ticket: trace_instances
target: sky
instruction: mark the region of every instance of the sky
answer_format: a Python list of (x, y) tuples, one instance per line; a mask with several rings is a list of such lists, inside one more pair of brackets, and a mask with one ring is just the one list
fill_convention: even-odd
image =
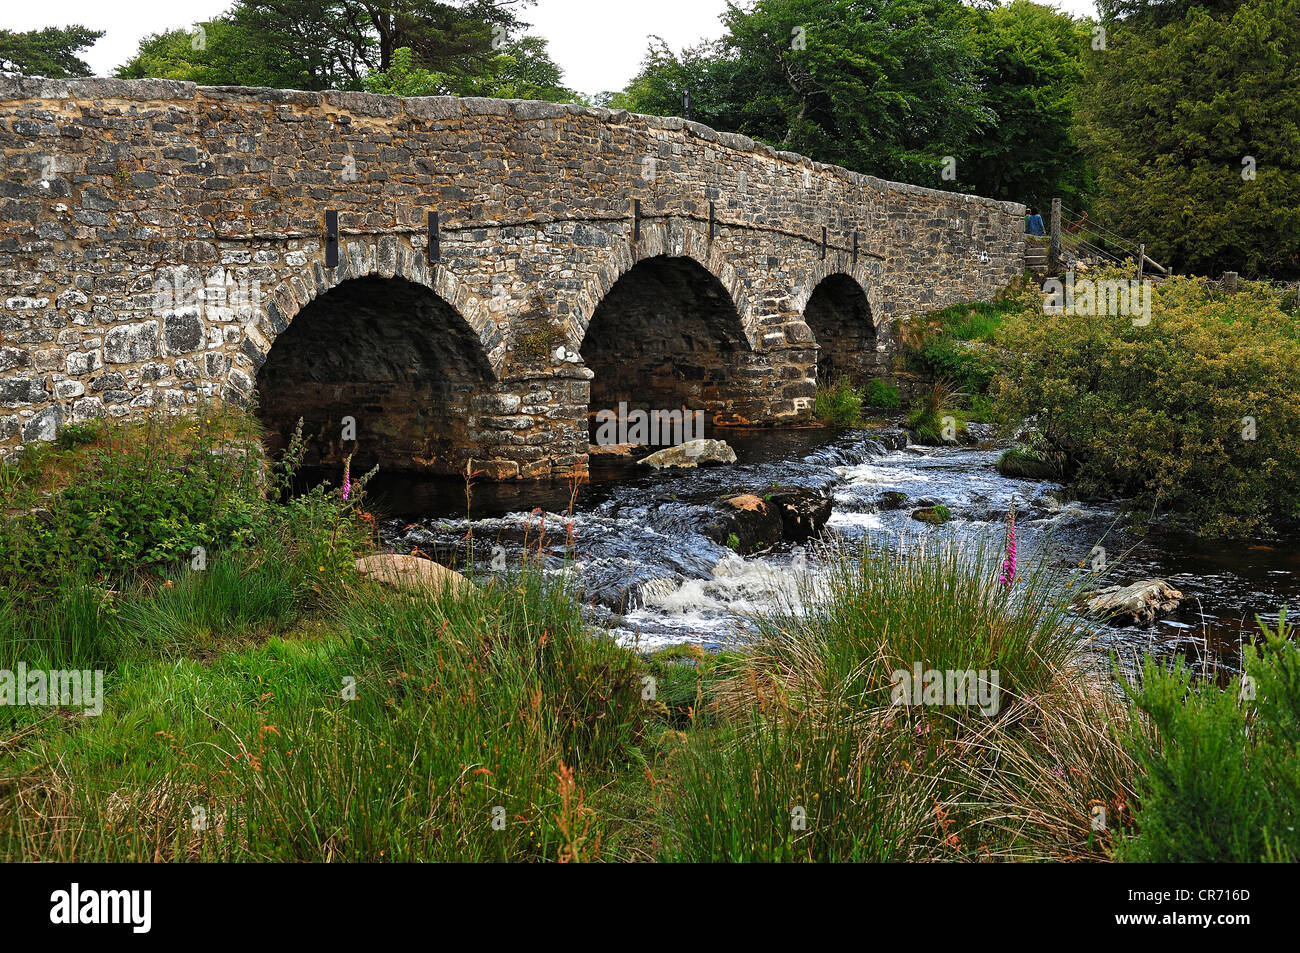
[[(551, 56), (564, 71), (566, 86), (588, 94), (623, 88), (638, 70), (651, 35), (661, 36), (675, 50), (722, 34), (719, 15), (726, 7), (725, 0), (540, 0), (522, 13), (522, 20), (533, 24), (529, 32), (549, 40)], [(22, 31), (78, 23), (107, 33), (83, 56), (97, 75), (108, 75), (134, 54), (142, 37), (212, 18), (228, 9), (234, 0), (45, 0), (36, 4), (7, 0), (0, 16), (0, 28)], [(1095, 15), (1095, 0), (1053, 0), (1053, 5), (1079, 15)]]

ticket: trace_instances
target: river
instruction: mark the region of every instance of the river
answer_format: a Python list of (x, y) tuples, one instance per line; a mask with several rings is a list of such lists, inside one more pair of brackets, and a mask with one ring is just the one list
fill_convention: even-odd
[[(626, 462), (593, 464), (591, 478), (578, 488), (562, 483), (474, 484), (468, 511), (464, 481), (380, 473), (369, 487), (371, 506), (381, 515), (381, 540), (398, 552), (419, 551), (463, 568), (472, 559), (479, 572), (519, 556), (525, 545), (542, 553), (551, 569), (577, 571), (590, 612), (623, 641), (645, 651), (680, 643), (697, 643), (710, 650), (745, 642), (751, 614), (794, 596), (802, 549), (790, 545), (744, 558), (696, 532), (702, 516), (720, 495), (746, 491), (762, 494), (775, 484), (813, 489), (834, 499), (828, 527), (847, 545), (915, 546), (925, 534), (964, 536), (1002, 532), (1008, 508), (1015, 502), (1021, 559), (1046, 559), (1061, 567), (1090, 564), (1104, 546), (1110, 581), (1121, 584), (1152, 576), (1166, 579), (1187, 597), (1174, 613), (1147, 626), (1117, 627), (1093, 623), (1096, 645), (1133, 658), (1138, 650), (1180, 656), (1231, 670), (1239, 666), (1241, 640), (1256, 633), (1255, 616), (1276, 622), (1279, 606), (1300, 606), (1300, 546), (1295, 542), (1207, 542), (1157, 528), (1141, 538), (1125, 532), (1118, 502), (1063, 503), (1060, 483), (1004, 478), (994, 468), (1003, 444), (988, 440), (976, 447), (942, 448), (906, 446), (899, 430), (888, 427), (879, 431), (769, 430), (719, 432), (737, 452), (736, 465), (656, 472)], [(914, 507), (941, 502), (952, 512), (951, 522), (933, 528), (911, 518)], [(908, 495), (902, 508), (883, 508), (882, 496), (890, 492)]]

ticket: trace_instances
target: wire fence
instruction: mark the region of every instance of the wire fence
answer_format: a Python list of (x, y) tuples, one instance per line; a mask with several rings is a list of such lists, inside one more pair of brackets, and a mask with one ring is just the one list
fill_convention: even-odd
[(1169, 269), (1146, 256), (1142, 246), (1091, 220), (1086, 212), (1078, 212), (1061, 205), (1061, 252), (1065, 265), (1072, 266), (1089, 262), (1118, 265), (1130, 260), (1136, 262), (1144, 261), (1167, 276)]
[(1204, 279), (1205, 286), (1213, 291), (1228, 294), (1235, 294), (1249, 291), (1251, 286), (1265, 286), (1270, 293), (1280, 295), (1284, 305), (1289, 301), (1296, 307), (1300, 307), (1300, 280), (1279, 281), (1266, 278), (1242, 279), (1234, 272), (1226, 272), (1219, 279)]
[[(1145, 246), (1131, 240), (1092, 220), (1087, 212), (1079, 212), (1062, 205), (1060, 228), (1060, 263), (1067, 269), (1073, 270), (1091, 267), (1121, 266), (1142, 262), (1139, 273), (1152, 280), (1159, 281), (1174, 274), (1173, 269), (1157, 262), (1145, 253)], [(1300, 280), (1276, 280), (1265, 278), (1243, 279), (1235, 272), (1225, 272), (1218, 278), (1202, 278), (1206, 287), (1216, 294), (1237, 294), (1263, 285), (1271, 293), (1280, 296), (1283, 304), (1300, 308)]]

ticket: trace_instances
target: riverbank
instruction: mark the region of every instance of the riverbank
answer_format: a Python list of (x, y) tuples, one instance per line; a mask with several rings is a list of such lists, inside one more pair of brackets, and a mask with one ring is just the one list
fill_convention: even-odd
[[(908, 554), (867, 546), (819, 554), (827, 574), (798, 593), (799, 612), (761, 612), (751, 645), (711, 654), (685, 646), (645, 656), (619, 646), (584, 613), (574, 574), (545, 571), (547, 547), (473, 588), (403, 591), (357, 576), (354, 560), (375, 548), (374, 519), (363, 487), (321, 487), (286, 504), (267, 499), (267, 488), (292, 475), (229, 446), (239, 422), (209, 419), (198, 427), (116, 428), (72, 440), (8, 479), (0, 647), (6, 668), (104, 671), (101, 713), (42, 704), (0, 708), (6, 767), (0, 782), (0, 856), (7, 860), (1098, 860), (1134, 854), (1177, 860), (1186, 839), (1175, 825), (1195, 796), (1231, 821), (1196, 838), (1228, 860), (1294, 857), (1294, 802), (1285, 800), (1297, 718), (1279, 700), (1295, 697), (1295, 645), (1279, 635), (1259, 664), (1246, 657), (1256, 698), (1238, 706), (1244, 682), (1200, 686), (1188, 719), (1222, 743), (1204, 763), (1150, 730), (1185, 731), (1164, 701), (1186, 676), (1144, 672), (1143, 694), (1128, 702), (1087, 652), (1054, 568), (1025, 560), (1004, 584), (1005, 539), (981, 547), (940, 535)], [(1253, 798), (1247, 813), (1237, 801), (1242, 785), (1203, 790), (1249, 719), (1272, 727), (1236, 748)], [(967, 673), (975, 705), (957, 702), (952, 676)], [(146, 507), (181, 492), (189, 507)], [(76, 470), (78, 481), (52, 486), (44, 478)], [(563, 522), (550, 528), (559, 547), (569, 543)], [(895, 697), (905, 672), (913, 691)]]

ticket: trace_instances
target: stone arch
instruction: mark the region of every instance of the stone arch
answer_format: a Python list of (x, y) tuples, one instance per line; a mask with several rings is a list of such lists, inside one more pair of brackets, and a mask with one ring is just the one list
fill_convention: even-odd
[[(298, 418), (303, 418), (308, 464), (340, 465), (345, 455), (355, 452), (354, 466), (365, 469), (377, 462), (389, 469), (458, 474), (477, 449), (473, 429), (473, 401), (496, 384), (496, 376), (479, 333), (448, 299), (426, 284), (398, 274), (399, 268), (338, 268), (330, 278), (330, 288), (309, 297), (283, 325), (257, 364), (258, 415), (267, 429), (272, 452), (284, 447)], [(346, 439), (341, 423), (349, 416), (356, 422), (356, 442)], [(275, 298), (267, 307), (268, 317), (285, 313)]]
[(430, 265), (424, 252), (402, 236), (386, 236), (375, 242), (348, 242), (340, 247), (339, 266), (327, 269), (319, 260), (293, 272), (261, 298), (251, 319), (244, 324), (239, 353), (233, 360), (223, 396), (242, 406), (253, 393), (253, 380), (278, 336), (290, 326), (297, 314), (319, 297), (346, 281), (362, 277), (400, 278), (423, 287), (453, 307), (478, 338), (496, 378), (501, 376), (507, 351), (499, 331), (482, 298), (444, 264)]
[(753, 305), (751, 293), (735, 270), (721, 242), (708, 239), (707, 224), (683, 218), (675, 217), (666, 219), (642, 220), (640, 242), (616, 242), (609, 258), (599, 269), (595, 278), (585, 284), (577, 299), (576, 339), (572, 343), (573, 348), (580, 351), (588, 328), (595, 311), (619, 280), (642, 261), (659, 257), (689, 258), (711, 275), (724, 288), (734, 304), (750, 348), (757, 350), (761, 345), (760, 316)]
[(797, 301), (803, 320), (818, 348), (816, 375), (817, 386), (824, 387), (842, 378), (857, 386), (879, 375), (882, 361), (879, 308), (874, 306), (868, 291), (870, 283), (848, 271), (830, 267), (818, 269), (801, 292)]
[[(753, 368), (765, 358), (755, 352), (751, 335), (723, 278), (693, 255), (673, 253), (691, 251), (688, 242), (648, 242), (642, 253), (611, 282), (585, 324), (579, 352), (592, 377), (589, 392), (589, 413), (593, 416), (601, 410), (617, 410), (625, 403), (627, 410), (703, 411), (705, 427), (748, 423), (762, 412), (751, 391), (762, 377)], [(595, 419), (589, 421), (594, 434)]]

